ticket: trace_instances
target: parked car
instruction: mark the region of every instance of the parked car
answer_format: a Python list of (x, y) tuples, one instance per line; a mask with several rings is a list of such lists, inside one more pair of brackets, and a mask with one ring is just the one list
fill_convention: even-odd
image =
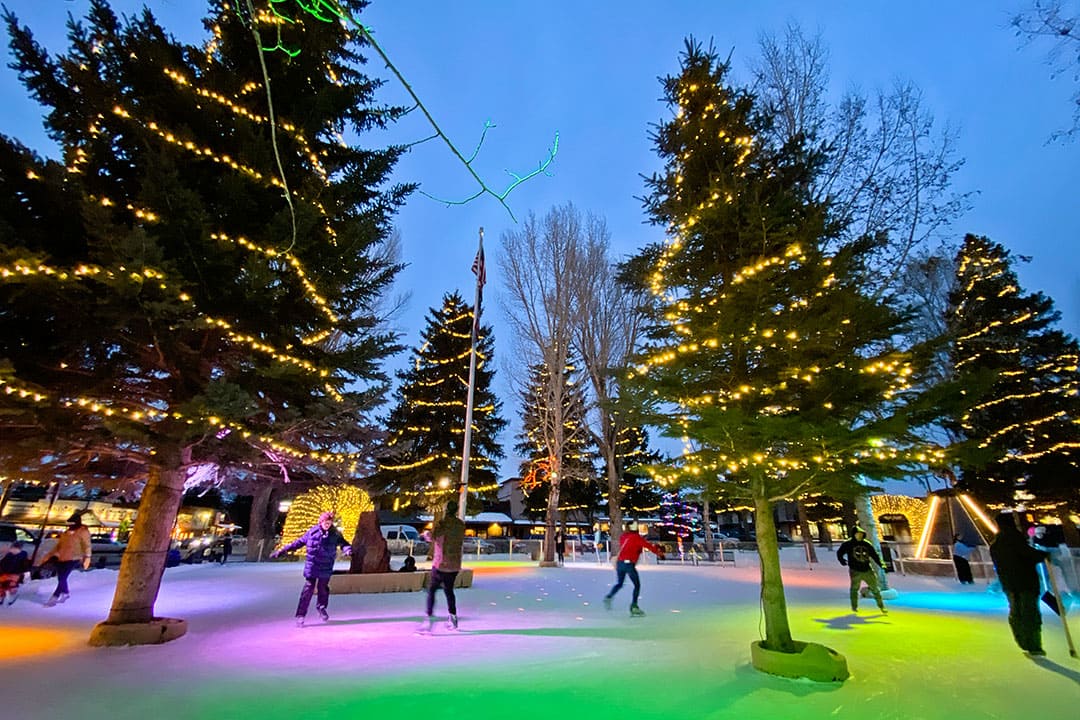
[(467, 555), (472, 554), (491, 554), (495, 552), (495, 545), (484, 539), (472, 536), (466, 536), (463, 542), (463, 554)]
[(36, 532), (30, 529), (10, 523), (0, 523), (0, 554), (6, 553), (11, 544), (16, 541), (22, 542), (25, 550), (28, 555), (32, 555), (37, 544), (37, 536)]

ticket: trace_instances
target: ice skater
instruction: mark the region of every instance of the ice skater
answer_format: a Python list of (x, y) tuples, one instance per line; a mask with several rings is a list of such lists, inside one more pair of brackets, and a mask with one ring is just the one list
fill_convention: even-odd
[(658, 558), (663, 559), (665, 554), (662, 548), (645, 540), (637, 531), (626, 529), (620, 537), (620, 545), (616, 565), (617, 581), (603, 600), (605, 609), (611, 610), (613, 597), (622, 587), (626, 578), (629, 577), (633, 585), (633, 591), (630, 609), (631, 616), (644, 616), (645, 614), (638, 605), (638, 601), (640, 593), (640, 579), (636, 568), (636, 564), (643, 550), (648, 550), (654, 553)]
[(29, 569), (30, 563), (27, 552), (23, 548), (23, 543), (17, 540), (12, 542), (0, 560), (0, 607), (4, 604), (5, 596), (9, 605), (14, 603), (20, 586), (24, 579), (25, 572)]
[(333, 524), (334, 513), (327, 511), (320, 515), (318, 523), (305, 532), (301, 537), (271, 553), (270, 557), (275, 558), (304, 546), (306, 550), (304, 573), (305, 584), (301, 591), (297, 608), (295, 622), (298, 627), (303, 627), (313, 593), (317, 591), (316, 611), (324, 622), (328, 621), (329, 581), (332, 575), (338, 547), (344, 548), (344, 553), (349, 554), (352, 548)]
[(974, 584), (973, 576), (970, 564), (970, 557), (974, 547), (964, 542), (960, 534), (954, 535), (953, 556), (953, 562), (956, 570), (958, 581), (962, 584)]
[(458, 630), (458, 619), (454, 587), (462, 562), (462, 549), (465, 530), (464, 522), (457, 517), (458, 503), (451, 499), (447, 504), (444, 516), (435, 526), (430, 535), (433, 545), (433, 561), (428, 582), (426, 601), (426, 618), (417, 631), (422, 634), (430, 633), (434, 625), (433, 612), (436, 592), (441, 586), (446, 597), (448, 614), (446, 625), (447, 629)]
[(856, 527), (851, 538), (841, 544), (836, 553), (838, 561), (849, 569), (850, 583), (850, 601), (852, 612), (858, 612), (858, 598), (861, 585), (865, 583), (883, 615), (887, 613), (879, 588), (878, 569), (882, 567), (882, 561), (873, 546), (865, 540), (866, 534), (862, 528)]
[(69, 598), (68, 578), (74, 569), (81, 563), (84, 570), (90, 569), (92, 545), (88, 528), (82, 524), (82, 515), (78, 511), (69, 518), (65, 532), (61, 534), (52, 550), (39, 560), (42, 565), (55, 558), (57, 562), (56, 566), (57, 586), (51, 597), (44, 603), (44, 607), (51, 607), (64, 602)]
[(1015, 516), (1011, 513), (999, 513), (995, 519), (998, 527), (998, 533), (990, 545), (990, 554), (1009, 607), (1009, 622), (1016, 644), (1030, 656), (1045, 656), (1041, 639), (1041, 617), (1039, 606), (1041, 588), (1038, 568), (1049, 554), (1030, 546), (1017, 526)]

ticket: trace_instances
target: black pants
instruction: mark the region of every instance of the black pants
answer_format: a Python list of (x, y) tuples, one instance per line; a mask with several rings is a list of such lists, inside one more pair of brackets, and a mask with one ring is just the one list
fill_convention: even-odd
[(971, 567), (969, 561), (965, 558), (953, 555), (953, 560), (956, 570), (958, 581), (962, 584), (974, 584)]
[(69, 594), (68, 579), (70, 575), (77, 566), (80, 561), (76, 560), (70, 561), (58, 562), (56, 571), (57, 581), (57, 586), (53, 594), (54, 597), (58, 597), (63, 594)]
[(1005, 591), (1009, 606), (1009, 623), (1016, 643), (1023, 651), (1042, 651), (1041, 634), (1041, 616), (1039, 608), (1040, 596), (1038, 590), (1027, 592), (1015, 592)]
[(432, 568), (428, 585), (426, 603), (426, 613), (429, 617), (433, 614), (435, 595), (438, 588), (442, 587), (445, 593), (449, 615), (457, 615), (454, 587), (458, 572), (450, 572), (442, 571)]
[(301, 591), (296, 613), (296, 617), (305, 617), (308, 611), (310, 602), (313, 594), (317, 586), (317, 608), (325, 609), (327, 607), (329, 598), (329, 577), (311, 577), (305, 576), (305, 584)]

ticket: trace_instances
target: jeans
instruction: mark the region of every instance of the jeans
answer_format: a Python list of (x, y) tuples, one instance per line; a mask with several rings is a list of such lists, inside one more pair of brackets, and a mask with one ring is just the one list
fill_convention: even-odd
[(433, 614), (435, 594), (439, 587), (443, 588), (446, 599), (449, 615), (457, 615), (454, 587), (458, 572), (446, 572), (432, 568), (427, 589), (426, 608), (426, 613), (429, 617)]
[(850, 570), (850, 596), (851, 606), (853, 611), (857, 610), (859, 589), (864, 582), (868, 587), (870, 592), (875, 599), (879, 608), (884, 610), (884, 604), (880, 593), (877, 570), (872, 566), (869, 570), (863, 571)]
[(1015, 592), (1005, 591), (1009, 606), (1009, 623), (1016, 643), (1024, 651), (1042, 651), (1041, 634), (1041, 616), (1039, 608), (1040, 595), (1038, 591), (1022, 592)]
[(640, 580), (635, 563), (627, 560), (622, 560), (617, 563), (616, 567), (617, 577), (617, 581), (607, 595), (608, 599), (612, 598), (622, 587), (626, 578), (629, 577), (633, 585), (633, 590), (631, 607), (637, 607), (640, 591)]
[(313, 592), (317, 589), (317, 608), (325, 609), (327, 607), (329, 598), (329, 578), (321, 577), (311, 577), (305, 576), (305, 584), (301, 592), (296, 613), (296, 617), (305, 617), (308, 611)]
[(62, 562), (58, 562), (56, 572), (57, 582), (57, 586), (53, 594), (53, 597), (69, 594), (68, 579), (70, 575), (80, 562), (77, 560)]

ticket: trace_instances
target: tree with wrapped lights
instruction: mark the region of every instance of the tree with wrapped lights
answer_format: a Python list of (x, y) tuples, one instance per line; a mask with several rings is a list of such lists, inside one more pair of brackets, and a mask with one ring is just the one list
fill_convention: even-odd
[[(358, 41), (340, 22), (253, 2), (213, 6), (203, 47), (183, 45), (166, 34), (148, 10), (121, 22), (104, 0), (93, 0), (86, 22), (69, 24), (70, 47), (63, 56), (51, 57), (11, 13), (5, 15), (17, 69), (30, 94), (48, 109), (47, 124), (62, 153), (62, 162), (46, 160), (8, 138), (0, 142), (3, 221), (0, 225), (0, 351), (3, 433), (47, 454), (55, 435), (63, 438), (62, 451), (121, 457), (139, 467), (145, 487), (108, 620), (97, 627), (91, 642), (110, 642), (110, 627), (151, 622), (171, 530), (184, 488), (235, 473), (251, 476), (363, 472), (373, 434), (368, 416), (388, 384), (379, 363), (396, 345), (373, 309), (398, 268), (382, 252), (392, 214), (411, 188), (386, 184), (401, 149), (364, 149), (345, 143), (344, 133), (377, 131), (404, 111), (373, 103), (378, 84), (359, 72)], [(341, 0), (340, 7), (359, 12), (364, 2)]]
[[(385, 455), (379, 460), (379, 469), (370, 484), (381, 494), (395, 496), (402, 505), (414, 504), (428, 510), (450, 497), (460, 476), (469, 372), (471, 334), (474, 318), (472, 310), (457, 292), (445, 295), (441, 307), (431, 309), (421, 336), (422, 344), (413, 351), (412, 361), (398, 376), (397, 401), (390, 413), (387, 425), (389, 437)], [(497, 462), (504, 454), (497, 437), (507, 423), (500, 415), (501, 404), (492, 390), (494, 375), (494, 339), (490, 326), (481, 326), (477, 344), (477, 362), (474, 384), (473, 426), (469, 466), (470, 488), (475, 493), (497, 485)]]
[(1060, 317), (1052, 300), (1041, 293), (1023, 293), (1014, 268), (1015, 257), (1001, 245), (981, 236), (967, 235), (956, 259), (956, 281), (947, 318), (953, 341), (950, 354), (956, 381), (969, 388), (966, 407), (951, 418), (950, 427), (965, 439), (968, 451), (961, 456), (959, 482), (986, 503), (1004, 506), (1021, 504), (1063, 514), (1080, 511), (1080, 349), (1076, 340), (1056, 327)]
[[(522, 427), (515, 450), (524, 458), (520, 466), (521, 486), (526, 495), (526, 509), (534, 516), (547, 516), (554, 485), (558, 487), (555, 504), (558, 524), (565, 523), (568, 512), (577, 511), (590, 518), (598, 511), (602, 498), (596, 479), (597, 454), (585, 426), (586, 400), (583, 389), (572, 366), (563, 371), (561, 406), (557, 410), (549, 406), (552, 383), (546, 366), (534, 366), (531, 371), (531, 381), (521, 393), (522, 409)], [(550, 441), (550, 425), (556, 417), (561, 421), (563, 442), (558, 456)]]
[(667, 243), (645, 249), (625, 266), (625, 273), (652, 292), (645, 343), (625, 386), (634, 393), (644, 418), (667, 436), (684, 440), (682, 455), (652, 469), (661, 482), (688, 485), (719, 497), (747, 500), (753, 506), (761, 566), (765, 640), (753, 647), (755, 666), (770, 669), (761, 652), (797, 653), (803, 645), (792, 640), (787, 615), (773, 510), (775, 502), (815, 492), (860, 490), (860, 477), (879, 479), (902, 475), (904, 465), (918, 461), (918, 450), (903, 413), (915, 369), (914, 359), (893, 344), (904, 328), (905, 315), (889, 298), (870, 295), (866, 264), (879, 237), (843, 239), (828, 203), (813, 199), (810, 189), (824, 157), (812, 138), (796, 137), (779, 146), (769, 141), (770, 116), (749, 91), (729, 84), (728, 66), (691, 39), (682, 55), (680, 73), (663, 79), (664, 96), (673, 113), (658, 125), (653, 139), (664, 168), (649, 179), (645, 206), (651, 221), (667, 229)]

